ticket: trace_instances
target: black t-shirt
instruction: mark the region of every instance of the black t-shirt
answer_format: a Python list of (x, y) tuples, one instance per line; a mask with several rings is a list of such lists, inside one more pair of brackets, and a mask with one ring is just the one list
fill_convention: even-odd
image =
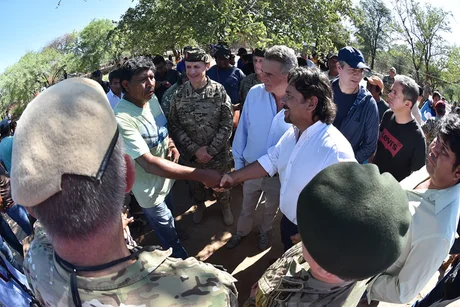
[(344, 94), (341, 90), (339, 86), (339, 82), (337, 81), (332, 84), (334, 97), (334, 101), (337, 106), (337, 111), (335, 119), (333, 125), (340, 130), (341, 125), (343, 121), (346, 117), (351, 107), (356, 100), (358, 93), (352, 94)]
[(373, 163), (377, 165), (381, 173), (388, 172), (392, 174), (396, 180), (400, 181), (407, 177), (414, 171), (418, 170), (425, 165), (426, 149), (425, 136), (420, 126), (415, 119), (405, 124), (397, 124), (393, 110), (388, 110), (383, 116), (380, 127), (380, 131), (377, 148)]

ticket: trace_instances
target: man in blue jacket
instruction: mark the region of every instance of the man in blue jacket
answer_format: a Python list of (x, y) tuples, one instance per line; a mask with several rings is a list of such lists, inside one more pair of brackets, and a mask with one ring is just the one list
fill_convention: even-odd
[(376, 150), (379, 128), (379, 117), (377, 105), (370, 92), (363, 86), (359, 84), (363, 78), (364, 70), (371, 70), (366, 64), (363, 56), (361, 52), (355, 48), (349, 46), (342, 48), (339, 52), (337, 65), (339, 73), (339, 78), (332, 83), (334, 97), (334, 101), (337, 106), (337, 114), (333, 124), (337, 127), (348, 140), (352, 146), (354, 151), (356, 160), (360, 163), (364, 163), (373, 155)]

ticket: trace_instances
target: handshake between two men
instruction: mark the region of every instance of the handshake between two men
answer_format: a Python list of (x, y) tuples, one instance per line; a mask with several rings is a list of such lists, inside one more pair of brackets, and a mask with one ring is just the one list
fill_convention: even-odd
[(201, 181), (205, 184), (205, 186), (214, 190), (218, 192), (222, 192), (236, 185), (251, 179), (266, 177), (268, 174), (262, 166), (257, 161), (237, 171), (221, 175), (222, 174), (215, 170), (208, 169), (200, 171), (204, 171)]

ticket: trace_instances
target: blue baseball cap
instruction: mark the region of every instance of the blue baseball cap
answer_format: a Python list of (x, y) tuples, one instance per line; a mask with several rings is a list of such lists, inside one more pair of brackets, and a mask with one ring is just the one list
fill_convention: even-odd
[(370, 68), (365, 64), (365, 60), (363, 54), (357, 49), (353, 47), (349, 46), (348, 46), (341, 49), (340, 50), (338, 54), (338, 61), (343, 61), (347, 63), (350, 67), (370, 70)]

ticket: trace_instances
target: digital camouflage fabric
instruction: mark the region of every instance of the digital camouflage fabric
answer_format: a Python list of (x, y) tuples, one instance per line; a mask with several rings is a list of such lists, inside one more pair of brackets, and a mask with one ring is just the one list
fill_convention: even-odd
[(281, 306), (312, 307), (321, 307), (325, 306), (332, 307), (355, 307), (359, 301), (365, 290), (367, 280), (358, 282), (354, 281), (347, 281), (337, 284), (331, 284), (320, 281), (314, 278), (309, 271), (309, 265), (305, 261), (302, 254), (302, 243), (300, 242), (291, 248), (280, 258), (268, 268), (258, 282), (258, 288), (255, 297), (250, 298), (244, 305), (244, 307), (274, 307)]
[[(169, 257), (171, 250), (165, 251), (155, 250), (151, 252), (142, 252), (137, 260), (130, 266), (116, 273), (101, 277), (78, 277), (79, 294), (81, 298), (83, 306), (192, 306), (237, 306), (237, 291), (234, 284), (235, 280), (231, 275), (216, 268), (210, 264), (203, 263), (193, 258), (183, 260)], [(73, 306), (70, 288), (70, 274), (57, 264), (54, 258), (54, 250), (43, 229), (39, 223), (35, 228), (35, 238), (32, 244), (24, 262), (24, 268), (28, 281), (39, 300), (46, 306)]]

